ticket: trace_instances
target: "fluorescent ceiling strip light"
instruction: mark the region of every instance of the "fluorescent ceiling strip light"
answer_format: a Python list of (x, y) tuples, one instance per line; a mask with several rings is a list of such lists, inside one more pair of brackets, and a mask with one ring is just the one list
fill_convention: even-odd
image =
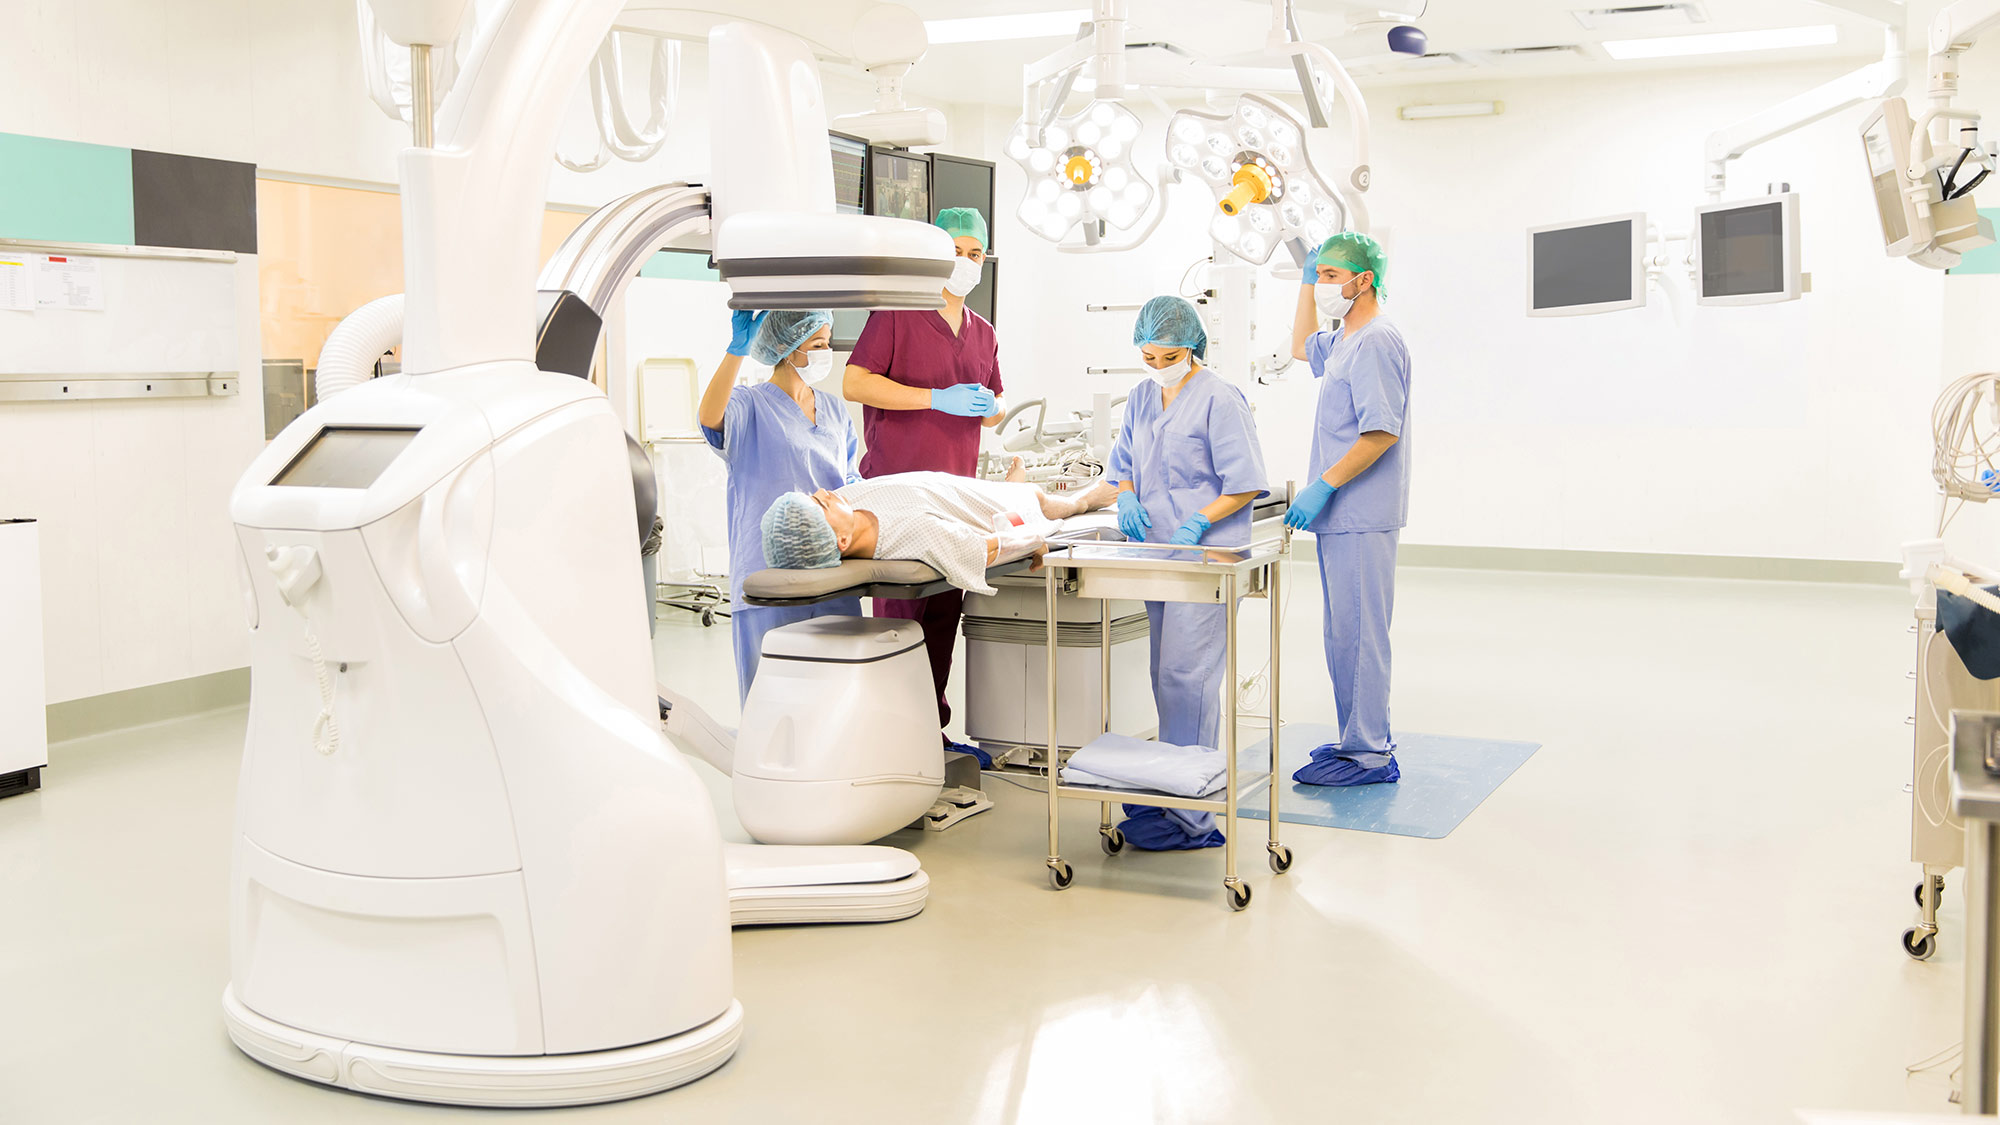
[(932, 20), (924, 21), (930, 43), (934, 45), (975, 42), (988, 42), (1048, 37), (1075, 37), (1080, 24), (1091, 21), (1091, 9), (1067, 9), (998, 16)]
[(1502, 112), (1503, 104), (1495, 101), (1460, 103), (1407, 105), (1399, 108), (1399, 117), (1404, 120), (1415, 120), (1496, 115)]
[(1601, 46), (1614, 60), (1648, 59), (1833, 45), (1839, 40), (1836, 25), (1814, 25), (1753, 31), (1602, 41)]

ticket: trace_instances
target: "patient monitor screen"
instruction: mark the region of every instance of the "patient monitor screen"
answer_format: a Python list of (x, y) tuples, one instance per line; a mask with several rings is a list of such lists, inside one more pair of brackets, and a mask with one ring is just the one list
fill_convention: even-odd
[(270, 483), (275, 486), (365, 489), (373, 483), (420, 430), (414, 427), (344, 427), (330, 426), (321, 430), (303, 450)]
[(1618, 221), (1535, 232), (1532, 236), (1532, 308), (1542, 310), (1633, 301), (1634, 237), (1632, 220)]
[(1895, 122), (1892, 115), (1885, 113), (1873, 119), (1862, 135), (1868, 161), (1873, 193), (1886, 244), (1894, 245), (1910, 237), (1898, 170), (1897, 145), (1892, 132)]
[(1700, 292), (1703, 297), (1749, 296), (1784, 292), (1787, 287), (1783, 205), (1779, 201), (1723, 210), (1706, 211), (1700, 215)]

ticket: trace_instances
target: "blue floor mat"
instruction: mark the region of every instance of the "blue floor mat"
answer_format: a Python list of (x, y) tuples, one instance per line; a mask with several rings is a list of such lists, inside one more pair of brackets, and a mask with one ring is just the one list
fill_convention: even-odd
[[(1339, 788), (1297, 785), (1290, 780), (1291, 773), (1309, 760), (1312, 748), (1338, 740), (1339, 730), (1328, 724), (1286, 724), (1281, 735), (1282, 772), (1270, 792), (1278, 794), (1281, 821), (1432, 839), (1445, 838), (1541, 746), (1535, 743), (1398, 732), (1396, 754), (1403, 775), (1398, 783)], [(1268, 737), (1242, 752), (1242, 767), (1262, 770), (1268, 766)], [(1268, 820), (1269, 798), (1261, 792), (1239, 806), (1239, 816)]]

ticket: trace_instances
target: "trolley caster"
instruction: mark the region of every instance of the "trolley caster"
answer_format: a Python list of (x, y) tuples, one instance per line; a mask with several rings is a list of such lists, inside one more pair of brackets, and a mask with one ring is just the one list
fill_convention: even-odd
[(1240, 880), (1232, 883), (1226, 881), (1225, 886), (1230, 907), (1234, 911), (1241, 911), (1247, 908), (1251, 901), (1251, 887)]
[[(1933, 876), (1931, 881), (1937, 897), (1941, 900), (1945, 887), (1945, 880), (1943, 876)], [(1920, 908), (1924, 907), (1924, 884), (1920, 882), (1913, 888), (1916, 905)]]
[(1065, 862), (1058, 861), (1048, 865), (1049, 880), (1054, 890), (1062, 890), (1068, 888), (1073, 882), (1073, 870), (1070, 865)]
[(1288, 846), (1281, 844), (1269, 844), (1267, 847), (1269, 864), (1274, 873), (1283, 873), (1289, 870), (1293, 862), (1293, 855)]
[(1125, 837), (1120, 829), (1114, 827), (1102, 830), (1100, 834), (1100, 847), (1106, 856), (1114, 856), (1122, 852), (1126, 843)]
[(1904, 950), (1911, 958), (1921, 961), (1930, 959), (1936, 951), (1936, 932), (1924, 932), (1921, 927), (1911, 927), (1902, 934), (1902, 943)]
[(701, 621), (704, 628), (713, 627), (715, 619), (713, 612), (704, 611), (701, 616)]

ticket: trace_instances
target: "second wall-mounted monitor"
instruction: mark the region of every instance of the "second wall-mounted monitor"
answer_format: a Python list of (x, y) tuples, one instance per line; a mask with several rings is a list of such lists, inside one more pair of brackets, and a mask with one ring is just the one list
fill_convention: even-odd
[(1800, 249), (1799, 196), (1795, 193), (1786, 193), (1697, 208), (1695, 235), (1697, 302), (1704, 305), (1745, 305), (1798, 300), (1803, 290)]
[(869, 151), (869, 214), (908, 219), (929, 224), (934, 216), (931, 200), (931, 167), (929, 158), (925, 154), (871, 147)]
[(1533, 227), (1528, 231), (1528, 315), (1533, 316), (1564, 316), (1608, 312), (1645, 306), (1646, 295), (1646, 221), (1643, 213), (1631, 213), (1584, 221)]

